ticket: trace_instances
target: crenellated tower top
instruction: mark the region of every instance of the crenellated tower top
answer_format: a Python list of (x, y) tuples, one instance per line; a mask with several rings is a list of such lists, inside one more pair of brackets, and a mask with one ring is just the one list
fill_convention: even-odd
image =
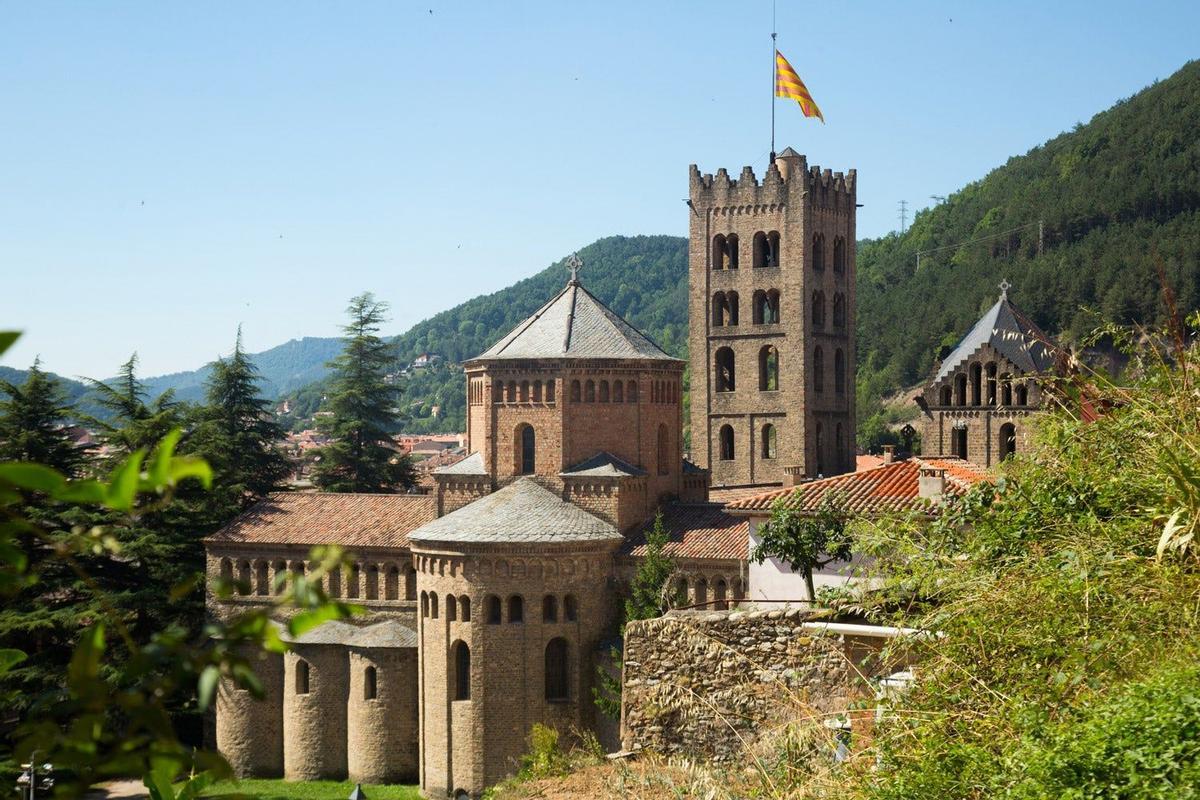
[(791, 199), (805, 197), (815, 206), (830, 206), (838, 210), (853, 209), (856, 197), (856, 169), (844, 173), (808, 166), (806, 157), (787, 147), (769, 166), (760, 182), (751, 166), (744, 166), (738, 178), (731, 178), (726, 168), (719, 168), (716, 173), (701, 174), (697, 164), (690, 165), (689, 192), (691, 204), (697, 208), (755, 207), (784, 205)]

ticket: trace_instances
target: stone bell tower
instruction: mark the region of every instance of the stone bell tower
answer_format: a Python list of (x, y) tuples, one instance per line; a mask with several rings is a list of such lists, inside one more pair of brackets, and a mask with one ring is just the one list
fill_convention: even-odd
[(789, 147), (779, 154), (760, 182), (748, 165), (735, 180), (723, 169), (704, 175), (692, 164), (689, 182), (689, 273), (692, 455), (694, 462), (711, 470), (713, 488), (770, 485), (852, 471), (855, 463), (855, 286), (856, 172), (836, 173), (807, 165), (806, 158)]

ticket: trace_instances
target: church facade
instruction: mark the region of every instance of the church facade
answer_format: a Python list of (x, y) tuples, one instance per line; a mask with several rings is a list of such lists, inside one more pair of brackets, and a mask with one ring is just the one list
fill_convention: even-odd
[(564, 730), (611, 730), (591, 700), (596, 666), (606, 661), (627, 588), (658, 516), (667, 529), (679, 604), (723, 609), (749, 596), (749, 520), (709, 500), (709, 487), (765, 487), (854, 470), (854, 306), (855, 174), (820, 172), (789, 148), (770, 165), (760, 184), (747, 166), (737, 180), (691, 171), (689, 257), (692, 461), (684, 456), (684, 367), (585, 289), (574, 256), (566, 287), (484, 353), (465, 363), (468, 457), (434, 473), (435, 489), (428, 495), (279, 494), (266, 498), (206, 541), (209, 574), (239, 581), (239, 595), (209, 599), (210, 614), (223, 618), (271, 601), (291, 577), (312, 573), (312, 546), (336, 544), (352, 555), (350, 568), (321, 578), (328, 594), (366, 606), (365, 617), (327, 623), (292, 640), (287, 653), (254, 655), (267, 697), (259, 702), (229, 683), (221, 684), (216, 703), (216, 744), (239, 775), (386, 782), (418, 780), (427, 797), (473, 797), (518, 768), (530, 727), (539, 722)]

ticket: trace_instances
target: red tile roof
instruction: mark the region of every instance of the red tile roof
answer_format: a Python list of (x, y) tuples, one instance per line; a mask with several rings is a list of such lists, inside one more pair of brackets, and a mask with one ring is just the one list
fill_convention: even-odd
[(862, 471), (880, 466), (884, 464), (884, 457), (879, 455), (861, 454), (856, 456), (856, 471)]
[(922, 465), (947, 469), (945, 494), (952, 496), (962, 495), (973, 485), (987, 479), (988, 472), (960, 459), (914, 459), (898, 461), (870, 469), (813, 481), (799, 486), (770, 491), (729, 503), (726, 508), (732, 512), (768, 511), (776, 500), (784, 497), (789, 506), (807, 511), (815, 511), (829, 492), (837, 492), (850, 512), (863, 514), (876, 514), (927, 509), (928, 501), (919, 496), (919, 470)]
[[(670, 557), (685, 559), (718, 559), (745, 560), (748, 556), (749, 523), (746, 519), (727, 513), (721, 505), (712, 503), (696, 504), (673, 503), (663, 507), (664, 523), (669, 533), (669, 540), (664, 552)], [(621, 555), (638, 557), (646, 554), (646, 535), (654, 529), (653, 517), (627, 538), (621, 549)]]
[(301, 544), (305, 545), (334, 544), (353, 547), (408, 547), (408, 533), (436, 517), (436, 498), (430, 495), (325, 493), (276, 493), (254, 505), (205, 541), (215, 543)]
[(709, 490), (708, 497), (709, 502), (721, 504), (728, 503), (745, 498), (755, 496), (763, 493), (765, 489), (761, 486), (726, 488), (712, 488)]

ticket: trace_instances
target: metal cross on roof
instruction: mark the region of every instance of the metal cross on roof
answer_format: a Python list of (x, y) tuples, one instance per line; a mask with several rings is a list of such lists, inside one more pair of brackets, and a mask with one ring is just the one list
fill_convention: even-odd
[(567, 265), (571, 272), (571, 276), (570, 283), (575, 284), (579, 283), (578, 276), (578, 270), (583, 267), (584, 263), (578, 256), (577, 253), (573, 253), (567, 260)]
[(1013, 286), (1005, 279), (1003, 279), (999, 285), (999, 289), (1001, 290), (1001, 299), (1006, 299), (1008, 290)]

